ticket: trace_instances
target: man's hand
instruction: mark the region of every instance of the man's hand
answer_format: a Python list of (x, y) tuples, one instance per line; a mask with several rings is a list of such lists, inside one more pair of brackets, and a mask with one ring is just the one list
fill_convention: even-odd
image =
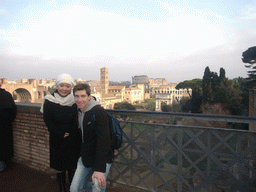
[(67, 131), (64, 135), (64, 139), (65, 138), (69, 136), (69, 133)]
[(93, 184), (94, 182), (95, 177), (98, 181), (100, 187), (103, 187), (106, 183), (105, 177), (104, 173), (95, 171), (94, 172), (92, 176), (92, 180)]

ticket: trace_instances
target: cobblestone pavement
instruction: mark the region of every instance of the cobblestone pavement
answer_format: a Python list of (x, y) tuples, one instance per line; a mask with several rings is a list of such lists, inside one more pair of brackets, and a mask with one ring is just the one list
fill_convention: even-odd
[[(15, 163), (11, 163), (9, 167), (5, 170), (2, 172), (0, 172), (0, 192), (58, 192), (58, 184), (56, 178), (51, 178), (51, 176), (40, 171), (35, 170), (23, 165)], [(118, 185), (114, 187), (108, 187), (106, 191), (107, 192), (144, 192), (144, 190), (136, 190), (133, 188), (125, 186)]]

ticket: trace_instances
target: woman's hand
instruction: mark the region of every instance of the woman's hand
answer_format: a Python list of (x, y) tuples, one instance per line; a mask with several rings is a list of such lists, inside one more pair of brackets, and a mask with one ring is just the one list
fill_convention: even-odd
[(70, 134), (66, 132), (64, 135), (64, 138), (68, 137), (69, 135)]

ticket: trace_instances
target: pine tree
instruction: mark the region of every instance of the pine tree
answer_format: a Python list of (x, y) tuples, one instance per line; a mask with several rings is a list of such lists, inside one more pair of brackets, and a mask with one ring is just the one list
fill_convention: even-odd
[(243, 56), (242, 60), (244, 63), (248, 63), (250, 65), (245, 65), (245, 67), (253, 69), (250, 71), (248, 71), (248, 76), (247, 81), (245, 85), (249, 88), (252, 88), (256, 86), (256, 66), (254, 65), (256, 62), (256, 46), (252, 47), (251, 47), (244, 52), (243, 52), (242, 56)]

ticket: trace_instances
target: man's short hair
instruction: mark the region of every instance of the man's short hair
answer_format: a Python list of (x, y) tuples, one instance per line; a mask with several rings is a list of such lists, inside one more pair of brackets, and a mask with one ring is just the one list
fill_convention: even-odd
[(81, 90), (85, 90), (88, 96), (90, 96), (91, 92), (90, 85), (85, 83), (79, 83), (81, 84), (77, 84), (73, 89), (73, 93), (75, 96), (75, 92)]

